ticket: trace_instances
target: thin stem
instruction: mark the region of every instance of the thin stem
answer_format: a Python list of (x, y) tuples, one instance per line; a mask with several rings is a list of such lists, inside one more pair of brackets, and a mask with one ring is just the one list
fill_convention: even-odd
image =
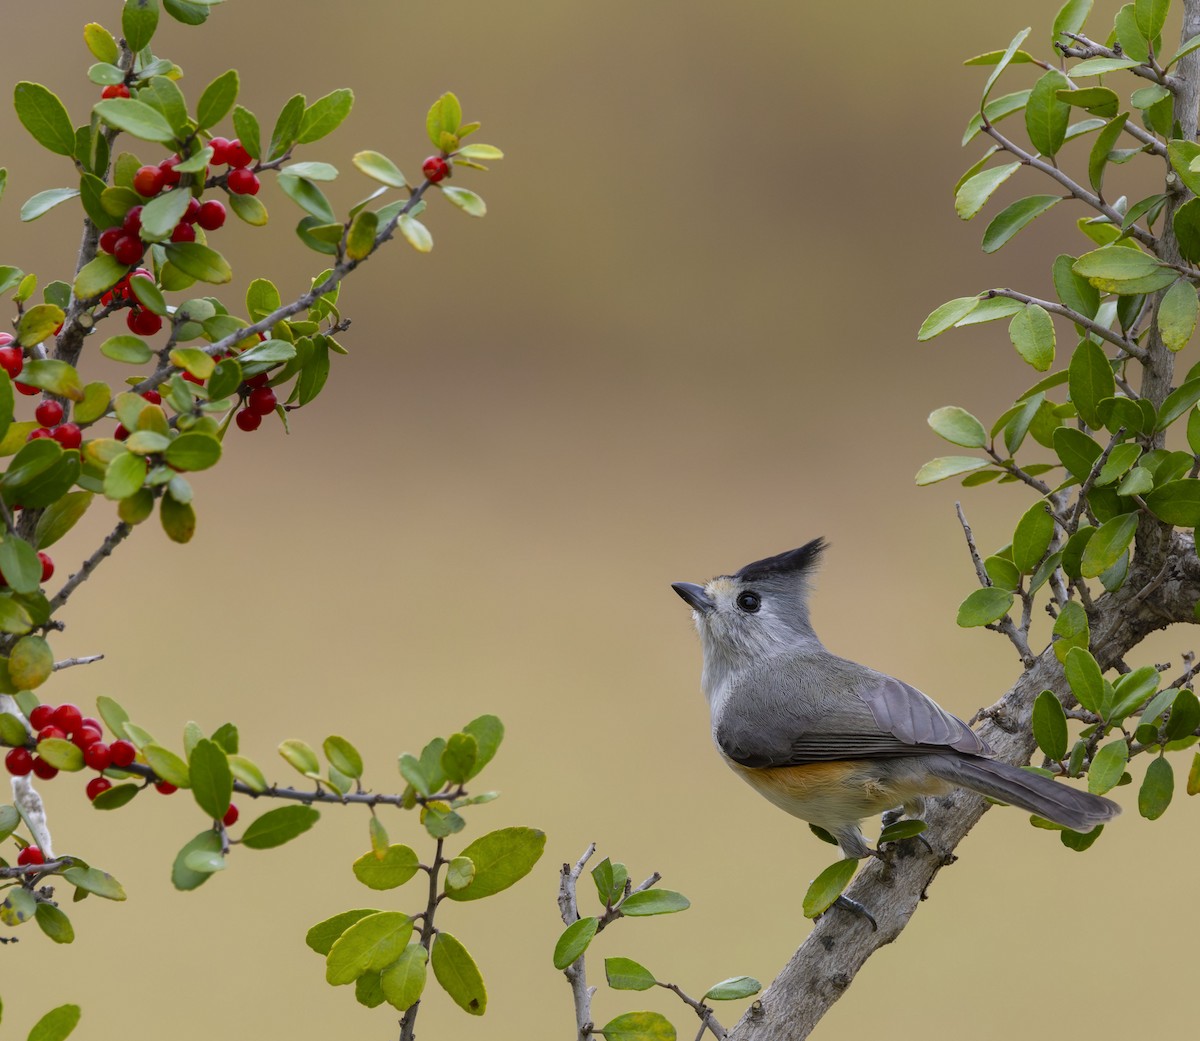
[[(448, 862), (443, 856), (444, 838), (438, 838), (433, 863), (426, 868), (429, 880), (428, 896), (426, 909), (422, 915), (421, 944), (428, 954), (437, 931), (433, 921), (439, 900), (439, 876), (441, 868)], [(415, 1022), (421, 1001), (419, 1000), (406, 1010), (401, 1020), (400, 1041), (412, 1041), (415, 1036)]]
[(701, 1037), (706, 1029), (721, 1041), (725, 1038), (727, 1033), (725, 1029), (716, 1018), (711, 1008), (692, 998), (675, 984), (658, 982), (658, 985), (677, 995), (681, 1000), (695, 1011), (701, 1021), (701, 1029), (697, 1037)]
[(63, 606), (78, 586), (88, 579), (96, 568), (133, 530), (133, 526), (122, 521), (110, 533), (101, 545), (81, 566), (79, 571), (71, 575), (68, 580), (54, 597), (49, 601), (51, 613)]
[(1143, 361), (1148, 356), (1146, 350), (1134, 341), (1128, 339), (1096, 322), (1092, 319), (1059, 303), (1034, 297), (1009, 289), (993, 289), (984, 294), (984, 299), (1001, 297), (1039, 306), (1051, 313), (1059, 315), (1092, 332), (1118, 347), (1126, 353)]

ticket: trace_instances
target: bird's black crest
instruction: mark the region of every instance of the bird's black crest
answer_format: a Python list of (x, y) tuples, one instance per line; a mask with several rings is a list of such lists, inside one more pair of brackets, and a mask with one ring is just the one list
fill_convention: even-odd
[(742, 580), (755, 581), (775, 576), (794, 575), (801, 576), (815, 568), (826, 546), (825, 540), (821, 537), (817, 537), (801, 547), (767, 558), (750, 563), (739, 570), (734, 577)]

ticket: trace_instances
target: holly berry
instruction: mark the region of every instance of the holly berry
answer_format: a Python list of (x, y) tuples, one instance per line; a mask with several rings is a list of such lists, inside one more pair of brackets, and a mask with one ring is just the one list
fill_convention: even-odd
[(107, 229), (100, 234), (99, 239), (99, 248), (104, 252), (111, 255), (114, 252), (116, 243), (123, 235), (124, 231), (122, 227), (113, 227)]
[(26, 436), (27, 442), (43, 438), (52, 438), (52, 433), (49, 429), (42, 427), (37, 427), (29, 432)]
[(112, 754), (109, 746), (102, 741), (98, 740), (88, 745), (83, 751), (85, 766), (100, 771), (107, 769), (112, 763)]
[(165, 173), (165, 185), (169, 187), (177, 185), (181, 181), (181, 176), (174, 168), (183, 160), (177, 155), (173, 155), (160, 163), (159, 168)]
[[(53, 722), (67, 734), (72, 734), (82, 725), (82, 714), (79, 708), (72, 704), (66, 703), (55, 708), (53, 715)], [(42, 553), (38, 554), (43, 563), (43, 582), (47, 577), (47, 564), (51, 575), (53, 571), (53, 565), (49, 557)]]
[[(44, 583), (52, 577), (55, 567), (52, 558), (44, 552), (39, 551), (38, 557), (42, 565), (41, 581)], [(57, 712), (64, 708), (69, 709), (73, 709), (78, 718), (78, 710), (73, 706), (60, 706), (60, 710), (56, 710), (55, 720), (62, 726), (62, 721), (58, 715)], [(63, 727), (69, 734), (74, 728)], [(74, 725), (78, 727), (78, 720)]]
[(200, 205), (197, 215), (196, 221), (203, 230), (212, 231), (222, 227), (226, 219), (226, 210), (223, 204), (217, 200), (210, 200)]
[(231, 803), (223, 817), (222, 822), (225, 827), (230, 827), (236, 823), (239, 817), (239, 811), (237, 806)]
[(237, 412), (235, 419), (237, 425), (241, 430), (249, 432), (258, 429), (262, 421), (262, 416), (248, 408), (244, 408)]
[(245, 380), (246, 385), (251, 388), (264, 387), (269, 382), (270, 376), (269, 372), (261, 372)]
[(239, 167), (230, 170), (227, 180), (227, 187), (232, 194), (241, 195), (256, 195), (261, 187), (259, 179), (248, 167)]
[(165, 795), (169, 795), (174, 793), (178, 790), (177, 786), (165, 781), (159, 780), (154, 786), (158, 792)]
[(100, 729), (81, 725), (73, 736), (72, 741), (81, 751), (85, 751), (93, 744), (100, 742), (102, 735)]
[(115, 439), (123, 441), (129, 437), (129, 431), (125, 428), (123, 424), (118, 424), (114, 431), (113, 435)]
[(261, 416), (269, 414), (275, 410), (277, 402), (277, 398), (273, 390), (268, 387), (258, 387), (251, 391), (247, 400), (247, 407), (253, 412)]
[(82, 439), (82, 430), (77, 424), (68, 422), (55, 427), (51, 432), (51, 436), (65, 449), (77, 449), (81, 447)]
[(5, 346), (0, 348), (0, 365), (8, 374), (11, 379), (15, 379), (23, 369), (23, 351), (18, 347)]
[(137, 205), (130, 208), (126, 213), (123, 219), (122, 228), (127, 235), (134, 236), (138, 236), (141, 229), (141, 213), (143, 209), (142, 205)]
[(54, 707), (47, 704), (39, 704), (33, 708), (29, 716), (30, 723), (34, 730), (40, 730), (53, 722)]
[(31, 772), (33, 765), (33, 756), (25, 747), (14, 747), (6, 754), (5, 763), (8, 772), (14, 776), (25, 776)]
[(151, 198), (157, 195), (162, 191), (166, 184), (167, 173), (159, 166), (146, 165), (139, 168), (133, 177), (133, 188), (140, 195), (146, 198)]
[(214, 151), (210, 162), (214, 165), (221, 165), (228, 163), (228, 151), (230, 143), (229, 140), (222, 137), (214, 137), (209, 140), (208, 144)]
[(252, 158), (238, 138), (228, 142), (224, 152), (223, 161), (233, 168), (244, 168), (252, 162)]
[(45, 864), (45, 859), (44, 855), (38, 846), (30, 845), (25, 847), (18, 853), (17, 862), (18, 866), (37, 865)]
[(14, 386), (20, 393), (26, 396), (34, 396), (41, 393), (41, 389), (20, 381), (15, 381)]
[(154, 404), (161, 404), (162, 399), (161, 394), (156, 390), (152, 389), (142, 393), (141, 396), (148, 402)]
[(64, 739), (66, 736), (65, 732), (59, 727), (53, 724), (45, 727), (38, 731), (37, 736), (37, 740), (39, 743), (46, 740), (55, 739)]
[(58, 773), (58, 769), (49, 764), (47, 761), (39, 756), (34, 756), (32, 766), (32, 772), (39, 778), (45, 780), (53, 779)]
[(201, 205), (198, 199), (194, 197), (189, 197), (187, 207), (181, 221), (189, 224), (193, 224), (197, 221)]
[(430, 156), (422, 163), (422, 170), (427, 179), (432, 183), (438, 183), (450, 175), (450, 165), (445, 158), (438, 156)]
[(86, 787), (86, 792), (88, 799), (94, 801), (102, 792), (106, 791), (112, 787), (112, 782), (103, 776), (99, 776), (91, 780)]
[(109, 747), (111, 758), (111, 763), (114, 767), (125, 769), (133, 763), (136, 757), (136, 747), (130, 742), (122, 738), (113, 742)]
[(190, 372), (184, 371), (181, 376), (185, 381), (190, 382), (196, 385), (203, 386), (204, 382), (204, 379)]
[(130, 98), (130, 89), (123, 83), (106, 85), (102, 90), (101, 95), (102, 99), (123, 98)]
[(102, 733), (103, 727), (99, 720), (92, 717), (83, 717), (81, 724), (82, 727), (89, 727), (95, 730), (99, 733)]
[(172, 232), (171, 241), (176, 243), (183, 242), (195, 242), (196, 234), (193, 226), (185, 220), (176, 225)]
[(124, 265), (132, 265), (140, 261), (144, 253), (144, 246), (139, 237), (124, 233), (117, 240), (113, 249), (113, 256), (120, 263)]
[(153, 335), (161, 330), (163, 322), (161, 317), (153, 312), (139, 307), (130, 308), (127, 317), (127, 327), (136, 334), (144, 336)]
[(53, 427), (60, 423), (63, 417), (63, 407), (59, 402), (51, 400), (44, 400), (37, 407), (35, 411), (35, 418), (42, 427)]

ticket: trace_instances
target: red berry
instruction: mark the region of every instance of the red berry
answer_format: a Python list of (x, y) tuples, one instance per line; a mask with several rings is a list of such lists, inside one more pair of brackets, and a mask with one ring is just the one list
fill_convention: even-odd
[(43, 438), (52, 438), (53, 434), (50, 430), (44, 427), (37, 427), (29, 432), (26, 437), (27, 442)]
[(224, 156), (223, 161), (233, 168), (244, 168), (252, 162), (252, 158), (238, 138), (230, 141), (224, 150)]
[(239, 811), (236, 805), (230, 804), (221, 821), (225, 827), (229, 827), (236, 823), (239, 817)]
[(159, 165), (165, 176), (165, 185), (169, 187), (177, 185), (180, 182), (181, 176), (174, 168), (183, 160), (177, 155), (173, 155), (162, 161)]
[(182, 377), (185, 381), (190, 382), (196, 385), (203, 386), (204, 380), (200, 377), (186, 371), (182, 372)]
[(262, 417), (274, 411), (278, 400), (272, 388), (266, 387), (258, 387), (251, 391), (247, 400), (247, 407)]
[(172, 794), (178, 790), (176, 786), (168, 782), (159, 780), (154, 786), (161, 794), (168, 795)]
[(33, 756), (25, 747), (14, 747), (6, 754), (5, 763), (8, 772), (15, 776), (25, 776), (32, 770), (33, 762)]
[(260, 182), (257, 176), (247, 167), (241, 167), (230, 170), (227, 180), (228, 189), (231, 193), (239, 195), (256, 195), (260, 188)]
[(35, 418), (42, 427), (52, 427), (60, 423), (63, 417), (63, 407), (59, 402), (51, 400), (44, 400), (37, 407), (35, 411)]
[(102, 734), (99, 729), (81, 725), (73, 736), (72, 741), (81, 751), (85, 751), (92, 745), (101, 741)]
[(200, 201), (193, 196), (189, 198), (186, 211), (181, 220), (189, 224), (196, 223), (201, 207)]
[(176, 225), (172, 232), (171, 239), (172, 242), (192, 242), (196, 239), (196, 234), (193, 226), (185, 221)]
[(82, 442), (82, 431), (77, 424), (68, 422), (55, 427), (51, 432), (51, 436), (65, 449), (79, 449)]
[(106, 85), (102, 90), (101, 95), (102, 99), (123, 98), (130, 98), (130, 89), (123, 83)]
[(41, 393), (41, 389), (37, 387), (19, 381), (15, 381), (14, 386), (20, 393), (26, 396), (34, 396)]
[(32, 766), (32, 772), (41, 779), (46, 780), (53, 779), (59, 771), (39, 756), (34, 756)]
[(31, 865), (40, 865), (46, 862), (44, 855), (38, 846), (30, 845), (25, 847), (18, 853), (17, 860), (18, 865), (22, 866)]
[(136, 757), (136, 747), (130, 742), (122, 738), (111, 743), (109, 747), (112, 765), (121, 769), (125, 769), (133, 763)]
[(140, 239), (136, 236), (123, 233), (114, 246), (113, 255), (118, 262), (125, 265), (132, 265), (140, 261), (144, 253), (144, 246)]
[(224, 225), (226, 218), (226, 211), (224, 205), (219, 200), (208, 200), (199, 207), (196, 221), (202, 229), (209, 231), (216, 230)]
[(0, 350), (0, 365), (8, 374), (11, 379), (15, 379), (23, 369), (23, 352), (19, 347), (3, 346)]
[[(78, 730), (82, 723), (82, 715), (80, 709), (75, 705), (67, 703), (59, 706), (54, 710), (53, 722), (67, 734), (72, 734)], [(43, 553), (38, 554), (43, 563), (43, 582), (48, 578), (47, 567), (51, 575), (53, 571), (53, 566), (48, 557)]]
[(99, 238), (99, 247), (104, 253), (111, 254), (114, 252), (116, 242), (121, 238), (124, 233), (123, 228), (119, 227), (111, 227), (102, 232)]
[(59, 726), (53, 725), (48, 725), (37, 732), (37, 742), (53, 739), (64, 739), (66, 736), (65, 732)]
[[(41, 580), (43, 583), (49, 580), (52, 576), (54, 572), (54, 564), (52, 558), (44, 552), (39, 552), (38, 557), (42, 565), (42, 571)], [(64, 706), (61, 708), (70, 708), (74, 710), (78, 719), (78, 710), (71, 706)], [(56, 720), (62, 725), (56, 711)], [(68, 729), (67, 733), (71, 733), (71, 729)]]
[(92, 717), (82, 717), (81, 725), (85, 727), (90, 727), (100, 733), (103, 733), (103, 727), (100, 721)]
[(29, 721), (34, 730), (40, 730), (53, 722), (54, 706), (46, 704), (39, 704), (33, 708), (29, 716)]
[(427, 179), (432, 183), (437, 184), (450, 174), (450, 166), (446, 159), (440, 156), (430, 156), (422, 163), (422, 170)]
[(127, 327), (136, 334), (146, 336), (155, 334), (161, 330), (163, 322), (160, 316), (150, 311), (138, 307), (130, 308), (127, 317)]
[(123, 424), (118, 424), (114, 431), (114, 438), (122, 441), (128, 438), (130, 432), (124, 426)]
[(266, 386), (270, 378), (269, 372), (261, 372), (245, 380), (246, 385), (252, 389)]
[(161, 404), (162, 399), (161, 394), (156, 390), (152, 389), (140, 394), (148, 402), (154, 404)]
[(227, 156), (230, 143), (228, 140), (222, 137), (214, 137), (209, 140), (208, 144), (214, 151), (210, 162), (214, 165), (222, 165), (228, 162)]
[(126, 234), (135, 237), (139, 235), (141, 228), (141, 213), (143, 209), (142, 205), (135, 205), (128, 210), (123, 219), (122, 227)]
[(254, 412), (247, 407), (237, 412), (235, 419), (237, 425), (241, 430), (249, 432), (255, 430), (261, 425), (262, 417), (260, 414)]
[(147, 165), (139, 168), (133, 177), (133, 188), (140, 195), (146, 198), (151, 198), (159, 194), (165, 186), (167, 174), (161, 167)]
[(112, 783), (106, 777), (100, 776), (91, 780), (86, 787), (86, 792), (88, 799), (94, 801), (98, 795), (112, 787)]
[(84, 762), (87, 767), (101, 771), (107, 769), (112, 763), (112, 754), (109, 746), (102, 741), (97, 740), (84, 748)]

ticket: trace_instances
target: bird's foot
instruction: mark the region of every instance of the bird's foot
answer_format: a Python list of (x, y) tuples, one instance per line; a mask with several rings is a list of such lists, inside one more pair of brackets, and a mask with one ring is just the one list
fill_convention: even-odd
[(844, 895), (839, 895), (834, 902), (833, 906), (842, 908), (842, 909), (863, 917), (870, 923), (873, 931), (878, 931), (878, 925), (876, 920), (867, 908), (861, 903)]

